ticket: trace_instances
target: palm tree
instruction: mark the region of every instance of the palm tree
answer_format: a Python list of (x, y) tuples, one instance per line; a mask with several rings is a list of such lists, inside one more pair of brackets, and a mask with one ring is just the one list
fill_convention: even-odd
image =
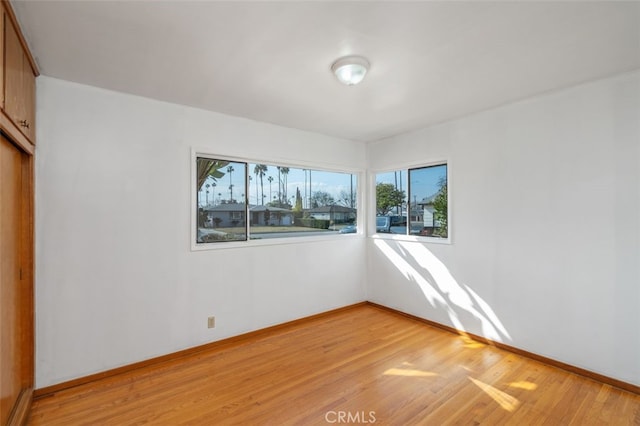
[(272, 185), (271, 185), (274, 179), (272, 176), (269, 176), (267, 179), (269, 183), (269, 200), (272, 201)]
[[(258, 202), (258, 192), (257, 181), (256, 184), (256, 205)], [(249, 189), (250, 190), (251, 183), (253, 180), (252, 176), (249, 176), (249, 182), (250, 180)]]
[(307, 169), (303, 169), (305, 178), (304, 189), (304, 203), (306, 203), (307, 197)]
[(281, 171), (282, 167), (278, 166), (277, 165), (278, 175), (278, 202), (281, 203), (282, 201), (282, 196), (281, 192), (282, 184)]
[(228, 201), (232, 202), (233, 200), (233, 190), (232, 177), (232, 173), (234, 170), (233, 166), (228, 166), (227, 169), (226, 169), (229, 175), (230, 185), (229, 184), (230, 196), (230, 200)]
[(281, 172), (283, 176), (283, 200), (288, 203), (287, 196), (287, 186), (288, 174), (290, 170), (288, 167), (281, 167)]
[(198, 187), (200, 191), (207, 180), (207, 179), (211, 179), (214, 181), (223, 177), (225, 175), (221, 170), (230, 163), (229, 162), (220, 160), (214, 160), (206, 158), (198, 158), (197, 161)]
[(310, 208), (312, 207), (311, 203), (313, 195), (312, 190), (312, 178), (311, 174), (312, 172), (313, 171), (309, 170), (309, 199), (307, 207)]
[[(254, 173), (257, 175), (255, 176), (260, 178), (261, 192), (262, 196), (261, 201), (261, 205), (264, 205), (264, 195), (263, 178), (268, 170), (268, 166), (263, 164), (256, 164), (254, 168)], [(257, 192), (257, 187), (256, 190)]]

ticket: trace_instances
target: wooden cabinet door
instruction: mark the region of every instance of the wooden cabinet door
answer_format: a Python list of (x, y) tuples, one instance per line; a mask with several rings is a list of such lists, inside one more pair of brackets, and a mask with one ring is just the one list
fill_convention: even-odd
[(4, 35), (5, 41), (5, 90), (4, 109), (8, 116), (17, 124), (20, 118), (24, 114), (21, 110), (23, 106), (20, 100), (21, 92), (23, 67), (22, 48), (20, 44), (18, 36), (10, 21), (5, 17), (4, 27), (5, 27)]
[(23, 103), (24, 120), (26, 120), (27, 126), (20, 126), (23, 132), (32, 143), (35, 143), (35, 97), (36, 93), (35, 84), (35, 78), (29, 61), (25, 53), (23, 51), (22, 88), (22, 92), (21, 103)]
[[(0, 106), (4, 107), (4, 94), (5, 96), (4, 87), (4, 55), (0, 54)], [(4, 39), (5, 39), (4, 35), (5, 29), (4, 31), (5, 23), (5, 13), (3, 8), (0, 8), (0, 48), (4, 48)]]
[(25, 215), (28, 199), (25, 193), (25, 185), (29, 179), (25, 171), (25, 155), (0, 135), (0, 424), (7, 424), (10, 415), (24, 417), (25, 408), (30, 399), (29, 389), (33, 388), (33, 334), (32, 289), (26, 265), (26, 246), (30, 243), (25, 232), (28, 219)]
[(33, 142), (35, 133), (35, 77), (16, 31), (12, 24), (5, 16), (4, 23), (4, 45), (5, 49), (4, 86), (5, 97), (4, 102), (4, 109), (6, 113), (24, 134)]

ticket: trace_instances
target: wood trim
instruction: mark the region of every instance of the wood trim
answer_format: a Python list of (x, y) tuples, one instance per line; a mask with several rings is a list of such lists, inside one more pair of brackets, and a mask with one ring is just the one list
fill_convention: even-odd
[(20, 130), (13, 121), (6, 114), (3, 110), (0, 110), (0, 132), (4, 133), (8, 139), (22, 150), (27, 154), (31, 156), (35, 155), (35, 147)]
[(426, 319), (410, 314), (382, 305), (373, 302), (367, 301), (366, 304), (386, 311), (412, 319), (443, 330), (470, 338), (470, 339), (508, 351), (528, 358), (593, 380), (602, 383), (616, 387), (632, 393), (640, 395), (640, 386), (629, 383), (562, 362), (557, 360), (540, 355), (499, 342), (494, 341), (478, 335), (464, 331), (459, 330), (449, 326)]
[(36, 61), (32, 55), (17, 19), (13, 9), (9, 0), (1, 0), (2, 3), (6, 11), (7, 16), (16, 30), (21, 46), (22, 45), (34, 74), (36, 77), (40, 75), (38, 67)]
[(24, 323), (21, 334), (21, 344), (23, 349), (22, 358), (22, 367), (23, 389), (30, 389), (30, 396), (33, 392), (35, 371), (35, 305), (34, 272), (35, 241), (34, 237), (35, 227), (34, 215), (35, 193), (35, 156), (23, 153), (22, 157), (22, 215), (23, 219), (20, 232), (21, 250), (21, 269), (23, 276), (23, 290), (20, 302)]
[(33, 388), (31, 387), (22, 391), (20, 394), (12, 412), (7, 422), (7, 426), (21, 426), (26, 424), (30, 412), (31, 406), (33, 399)]
[(39, 399), (51, 396), (58, 392), (95, 381), (140, 369), (146, 367), (174, 360), (201, 352), (226, 346), (240, 344), (249, 340), (271, 334), (284, 328), (287, 328), (327, 317), (337, 313), (346, 311), (366, 305), (368, 302), (365, 301), (342, 307), (305, 317), (250, 332), (179, 351), (169, 354), (153, 358), (75, 379), (34, 390), (33, 399)]

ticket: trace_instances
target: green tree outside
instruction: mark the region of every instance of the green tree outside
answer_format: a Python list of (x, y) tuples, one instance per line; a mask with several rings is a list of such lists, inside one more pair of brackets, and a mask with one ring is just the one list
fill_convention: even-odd
[(439, 181), (440, 188), (433, 201), (434, 211), (434, 219), (440, 223), (440, 227), (435, 229), (434, 234), (446, 238), (448, 234), (448, 198), (447, 183), (445, 177)]
[(401, 206), (405, 199), (405, 192), (396, 188), (392, 183), (381, 183), (376, 184), (376, 211), (378, 215), (387, 215), (394, 207)]
[(298, 218), (302, 217), (303, 211), (303, 204), (301, 194), (299, 188), (296, 188), (296, 197), (295, 204), (292, 210), (294, 213), (294, 217)]
[(328, 192), (322, 191), (317, 191), (312, 194), (311, 201), (311, 207), (314, 208), (331, 205), (335, 204), (335, 199)]

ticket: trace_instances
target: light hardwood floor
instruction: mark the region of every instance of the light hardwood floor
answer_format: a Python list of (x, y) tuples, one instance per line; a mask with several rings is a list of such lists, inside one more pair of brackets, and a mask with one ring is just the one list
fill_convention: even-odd
[(486, 345), (475, 342), (374, 306), (363, 305), (285, 327), (245, 341), (238, 341), (179, 359), (72, 388), (37, 400), (33, 404), (29, 425), (128, 425), (144, 423), (162, 425), (188, 424), (301, 425), (360, 423), (387, 425), (500, 424), (591, 425), (640, 425), (640, 396)]

